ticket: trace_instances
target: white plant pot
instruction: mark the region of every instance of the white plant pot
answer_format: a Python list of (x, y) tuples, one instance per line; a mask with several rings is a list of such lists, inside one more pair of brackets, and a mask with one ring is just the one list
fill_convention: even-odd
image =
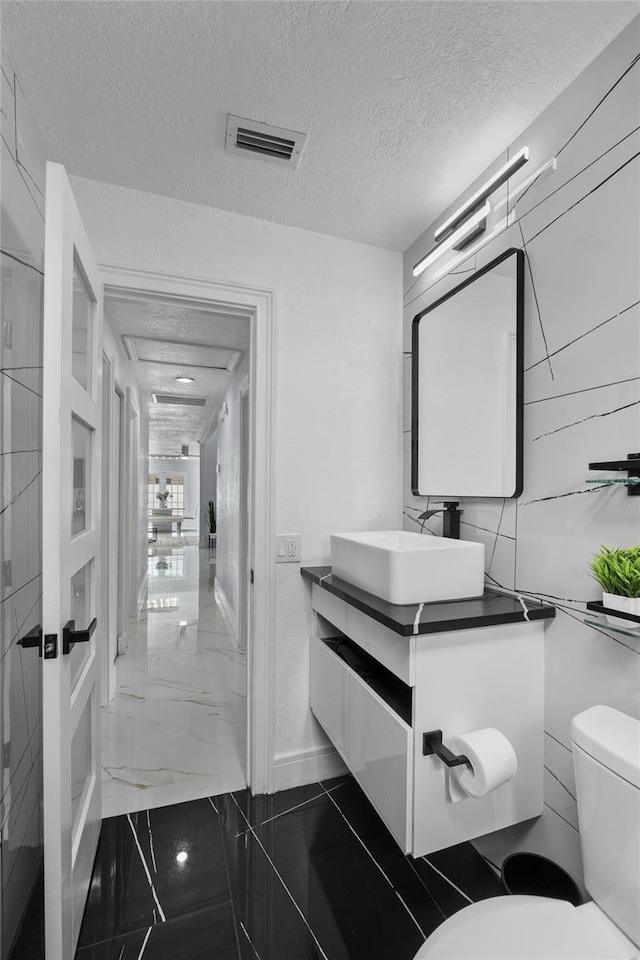
[[(640, 617), (640, 598), (634, 598), (610, 594), (603, 591), (603, 605), (606, 607), (619, 610)], [(612, 625), (636, 632), (640, 632), (640, 624), (633, 621), (606, 615), (607, 621)]]

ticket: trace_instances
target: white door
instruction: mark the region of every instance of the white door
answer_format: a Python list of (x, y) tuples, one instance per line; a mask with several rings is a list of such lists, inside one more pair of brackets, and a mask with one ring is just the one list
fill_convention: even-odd
[(70, 960), (74, 956), (97, 845), (101, 821), (100, 700), (98, 647), (102, 638), (98, 608), (100, 596), (100, 490), (102, 335), (102, 291), (97, 269), (63, 166), (47, 163), (44, 306), (43, 433), (43, 743), (46, 960)]

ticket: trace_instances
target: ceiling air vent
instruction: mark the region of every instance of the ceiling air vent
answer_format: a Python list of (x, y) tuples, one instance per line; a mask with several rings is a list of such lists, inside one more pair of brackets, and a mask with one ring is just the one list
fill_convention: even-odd
[(238, 152), (271, 162), (283, 164), (292, 167), (298, 166), (306, 140), (306, 134), (265, 124), (231, 115), (229, 114), (226, 141), (226, 152)]
[(206, 405), (208, 399), (201, 397), (153, 393), (152, 398), (153, 402), (157, 404), (188, 405), (197, 406), (201, 407)]

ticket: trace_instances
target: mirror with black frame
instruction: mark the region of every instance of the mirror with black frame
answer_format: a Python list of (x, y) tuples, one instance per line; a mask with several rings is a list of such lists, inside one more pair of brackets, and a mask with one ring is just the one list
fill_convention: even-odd
[(414, 317), (412, 332), (412, 491), (414, 495), (453, 498), (511, 498), (520, 495), (522, 488), (523, 343), (524, 303), (524, 253), (512, 247)]

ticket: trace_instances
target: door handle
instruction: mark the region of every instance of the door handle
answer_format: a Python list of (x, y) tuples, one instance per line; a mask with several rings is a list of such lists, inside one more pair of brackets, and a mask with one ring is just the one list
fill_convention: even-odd
[(40, 648), (42, 640), (42, 629), (40, 624), (38, 624), (25, 635), (18, 640), (17, 643), (24, 648), (36, 647)]
[(43, 642), (42, 626), (38, 624), (16, 642), (24, 648), (30, 648), (37, 647), (39, 657), (46, 659), (53, 659), (57, 658), (57, 634), (44, 634), (44, 643)]
[(81, 630), (75, 630), (75, 620), (69, 620), (65, 625), (63, 629), (63, 654), (69, 654), (76, 642), (88, 642), (91, 638), (97, 627), (97, 618), (93, 618), (87, 629)]

